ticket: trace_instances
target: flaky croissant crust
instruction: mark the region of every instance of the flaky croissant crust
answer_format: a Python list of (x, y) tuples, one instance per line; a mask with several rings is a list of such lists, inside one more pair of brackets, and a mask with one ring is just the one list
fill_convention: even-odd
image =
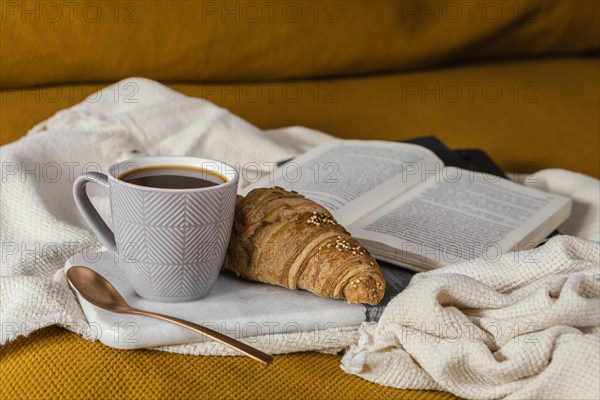
[(369, 254), (333, 217), (327, 209), (295, 192), (290, 192), (276, 186), (275, 188), (255, 189), (245, 197), (238, 196), (232, 236), (225, 260), (224, 267), (247, 279), (278, 285), (292, 289), (298, 288), (308, 290), (318, 295), (333, 298), (344, 298), (353, 303), (378, 304), (384, 296), (385, 282), (379, 266)]

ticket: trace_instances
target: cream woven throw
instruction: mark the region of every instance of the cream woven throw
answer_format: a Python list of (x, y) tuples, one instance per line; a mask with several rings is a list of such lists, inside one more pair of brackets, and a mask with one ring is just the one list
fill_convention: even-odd
[[(57, 324), (92, 339), (98, 336), (88, 324), (74, 296), (66, 284), (62, 268), (68, 258), (80, 252), (101, 250), (101, 245), (90, 231), (76, 209), (72, 195), (73, 180), (84, 171), (105, 171), (114, 162), (144, 155), (195, 155), (221, 160), (245, 169), (241, 176), (243, 185), (271, 168), (270, 163), (290, 158), (316, 144), (335, 139), (327, 135), (304, 128), (294, 127), (270, 131), (262, 131), (224, 109), (204, 100), (187, 97), (153, 81), (142, 79), (127, 79), (90, 96), (79, 105), (63, 111), (32, 129), (27, 136), (14, 143), (1, 147), (2, 173), (0, 208), (1, 259), (0, 294), (1, 344), (49, 325)], [(313, 350), (324, 352), (338, 352), (356, 340), (357, 327), (341, 327), (322, 331), (304, 332), (295, 331), (288, 334), (268, 334), (243, 340), (268, 353), (282, 353)], [(204, 341), (200, 343), (167, 347), (160, 350), (199, 355), (234, 355), (230, 349), (212, 341)], [(110, 217), (108, 200), (105, 194), (90, 187), (90, 196), (105, 217)]]
[(526, 399), (600, 399), (600, 267), (599, 218), (600, 186), (597, 180), (567, 171), (547, 170), (529, 177), (525, 184), (571, 196), (574, 200), (573, 215), (560, 229), (573, 236), (558, 236), (534, 251), (508, 254), (493, 262), (479, 260), (416, 275), (406, 289), (389, 303), (377, 324), (365, 323), (361, 328), (358, 344), (351, 347), (342, 359), (342, 367), (345, 371), (383, 385), (402, 388), (444, 390), (466, 398), (480, 399), (503, 398)]

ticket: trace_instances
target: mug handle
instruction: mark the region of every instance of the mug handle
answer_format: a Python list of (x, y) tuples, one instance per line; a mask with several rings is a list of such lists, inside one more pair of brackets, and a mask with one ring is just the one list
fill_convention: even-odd
[(94, 182), (107, 191), (109, 187), (107, 175), (96, 172), (87, 172), (75, 180), (73, 188), (73, 195), (77, 206), (87, 223), (102, 243), (112, 250), (116, 252), (116, 245), (114, 233), (110, 229), (99, 214), (91, 202), (87, 193), (86, 187), (89, 182)]

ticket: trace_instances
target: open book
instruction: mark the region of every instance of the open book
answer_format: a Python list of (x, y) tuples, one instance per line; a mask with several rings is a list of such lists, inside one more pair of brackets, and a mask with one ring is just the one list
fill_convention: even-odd
[(287, 163), (273, 173), (242, 190), (243, 195), (255, 188), (278, 186), (298, 192), (327, 208), (342, 225), (376, 258), (417, 271), (421, 271), (482, 257), (492, 261), (506, 252), (534, 247), (563, 222), (567, 219), (571, 211), (571, 199), (533, 189), (495, 176), (447, 166), (432, 152), (424, 147), (412, 144), (377, 141), (344, 141), (340, 140), (316, 147)]

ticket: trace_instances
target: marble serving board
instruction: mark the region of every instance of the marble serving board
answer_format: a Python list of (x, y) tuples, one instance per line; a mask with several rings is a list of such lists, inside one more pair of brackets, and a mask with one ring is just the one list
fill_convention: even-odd
[[(246, 281), (227, 271), (222, 272), (210, 294), (203, 299), (185, 303), (162, 303), (146, 300), (137, 295), (128, 283), (112, 252), (79, 254), (68, 260), (64, 268), (65, 272), (74, 265), (86, 266), (101, 274), (113, 284), (132, 307), (173, 316), (197, 323), (236, 338), (270, 334), (296, 335), (300, 332), (360, 325), (366, 318), (366, 307), (358, 304), (350, 304), (343, 300), (323, 298), (303, 290), (291, 290), (276, 286)], [(115, 313), (103, 310), (78, 297), (79, 301), (91, 327), (91, 334), (109, 347), (124, 349), (132, 349), (202, 342), (208, 339), (191, 331), (163, 321), (147, 317)]]

